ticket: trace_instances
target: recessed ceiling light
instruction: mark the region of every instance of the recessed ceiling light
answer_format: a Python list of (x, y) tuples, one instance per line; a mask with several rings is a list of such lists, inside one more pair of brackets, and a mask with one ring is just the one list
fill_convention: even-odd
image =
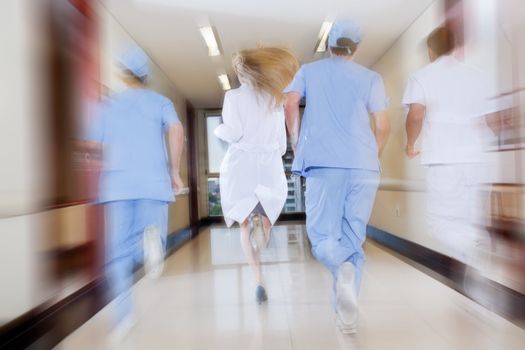
[(218, 79), (221, 85), (223, 90), (226, 91), (231, 89), (231, 87), (229, 79), (227, 74), (222, 74), (218, 76)]
[(205, 26), (207, 27), (202, 27), (200, 28), (200, 32), (208, 48), (209, 54), (209, 56), (220, 56), (221, 54), (218, 41), (217, 38), (214, 28), (210, 26)]
[(333, 22), (325, 21), (322, 25), (318, 36), (318, 40), (317, 44), (315, 48), (315, 52), (321, 53), (326, 51), (326, 43), (328, 36), (329, 33), (333, 24)]

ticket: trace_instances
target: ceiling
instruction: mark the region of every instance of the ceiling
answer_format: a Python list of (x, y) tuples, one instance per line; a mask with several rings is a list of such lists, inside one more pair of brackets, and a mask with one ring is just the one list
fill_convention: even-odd
[[(434, 0), (323, 0), (319, 1), (305, 0), (100, 0), (113, 16), (148, 53), (173, 82), (179, 91), (197, 108), (216, 108), (222, 104), (223, 93), (217, 79), (218, 73), (228, 73), (232, 81), (234, 77), (231, 67), (231, 57), (238, 50), (263, 45), (285, 46), (292, 50), (303, 63), (323, 57), (313, 52), (322, 22), (339, 16), (353, 19), (362, 26), (363, 40), (355, 61), (367, 66), (373, 65), (411, 24)], [(211, 24), (217, 29), (224, 55), (215, 58), (209, 57), (206, 45), (200, 36), (199, 27)]]

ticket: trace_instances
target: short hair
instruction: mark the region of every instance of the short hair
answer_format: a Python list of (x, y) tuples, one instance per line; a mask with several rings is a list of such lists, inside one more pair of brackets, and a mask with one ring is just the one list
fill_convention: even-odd
[(359, 44), (350, 39), (345, 37), (342, 37), (337, 40), (337, 46), (335, 47), (330, 47), (331, 52), (335, 55), (338, 56), (347, 56), (355, 53), (357, 49), (358, 45)]
[(124, 78), (130, 80), (128, 81), (133, 81), (137, 83), (145, 85), (147, 81), (148, 76), (147, 75), (140, 77), (138, 76), (130, 70), (124, 67), (122, 67), (122, 74)]
[(430, 33), (427, 39), (427, 46), (439, 57), (450, 53), (454, 50), (455, 46), (455, 40), (453, 32), (449, 29), (445, 27), (438, 27)]

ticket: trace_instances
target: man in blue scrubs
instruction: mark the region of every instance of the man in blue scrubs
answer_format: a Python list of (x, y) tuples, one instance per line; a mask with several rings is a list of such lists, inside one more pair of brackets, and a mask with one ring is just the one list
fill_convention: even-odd
[[(358, 315), (357, 300), (365, 257), (362, 246), (366, 236), (366, 230), (380, 178), (379, 156), (387, 140), (389, 132), (389, 122), (385, 111), (388, 105), (383, 82), (380, 75), (353, 62), (353, 57), (361, 40), (360, 28), (351, 21), (335, 21), (327, 40), (332, 57), (303, 65), (287, 89), (286, 120), (295, 155), (292, 171), (306, 177), (306, 201), (307, 229), (314, 256), (330, 270), (334, 277), (334, 298), (338, 327), (344, 333), (355, 333)], [(303, 120), (299, 122), (299, 104), (303, 97), (306, 102)]]
[[(144, 255), (146, 271), (151, 275), (158, 276), (161, 272), (167, 233), (168, 217), (168, 203), (175, 200), (174, 195), (182, 189), (183, 184), (179, 174), (180, 162), (183, 144), (183, 129), (172, 103), (169, 99), (146, 88), (146, 82), (149, 72), (147, 55), (138, 47), (132, 47), (125, 51), (119, 59), (124, 81), (128, 88), (124, 91), (115, 95), (101, 106), (88, 131), (88, 139), (102, 147), (103, 165), (100, 179), (99, 202), (104, 203), (106, 210), (106, 256), (107, 260), (106, 271), (109, 285), (115, 301), (116, 313), (115, 321), (116, 329), (113, 334), (118, 338), (122, 338), (134, 324), (132, 299), (130, 290), (133, 283), (133, 267), (143, 262)], [(168, 138), (170, 161), (166, 146), (166, 133)]]

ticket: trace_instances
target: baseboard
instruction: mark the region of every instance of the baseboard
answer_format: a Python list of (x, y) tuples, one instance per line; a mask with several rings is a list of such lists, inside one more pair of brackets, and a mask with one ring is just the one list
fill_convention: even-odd
[[(470, 288), (466, 288), (464, 282), (465, 272), (468, 267), (463, 263), (445, 255), (413, 242), (372, 226), (368, 226), (367, 237), (398, 254), (402, 257), (404, 261), (428, 274), (462, 294), (503, 317), (513, 322), (517, 322), (525, 320), (525, 295), (506, 286), (475, 273), (475, 281), (470, 280)], [(483, 296), (478, 293), (469, 292), (472, 290), (483, 290)]]

